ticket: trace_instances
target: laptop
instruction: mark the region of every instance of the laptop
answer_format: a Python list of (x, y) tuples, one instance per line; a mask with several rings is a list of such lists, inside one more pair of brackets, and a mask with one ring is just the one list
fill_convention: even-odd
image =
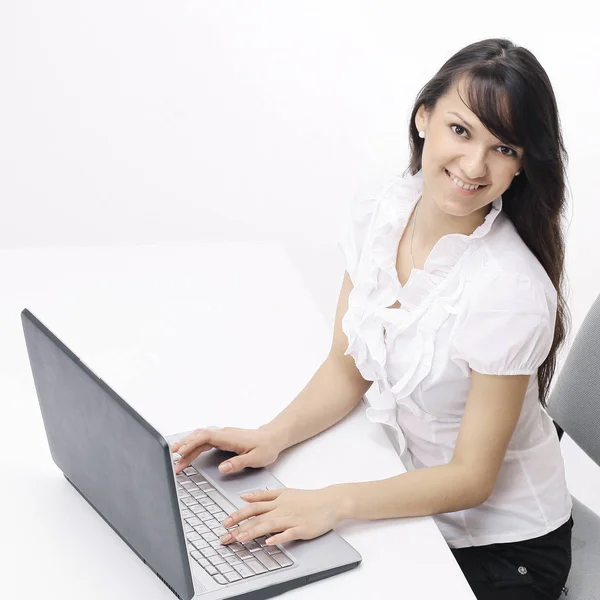
[(188, 432), (164, 436), (94, 373), (64, 344), (28, 310), (23, 309), (21, 318), (36, 391), (52, 458), (67, 480), (102, 518), (177, 597), (186, 600), (197, 598), (212, 600), (231, 598), (263, 599), (356, 567), (361, 561), (361, 555), (334, 530), (310, 541), (294, 541), (276, 546), (266, 546), (264, 537), (244, 543), (221, 545), (219, 539), (225, 532), (220, 523), (226, 516), (246, 504), (239, 496), (247, 491), (285, 487), (267, 468), (248, 468), (230, 475), (220, 473), (218, 465), (233, 454), (214, 449), (203, 453), (177, 476), (173, 468), (177, 457), (170, 452), (170, 444), (186, 436)]

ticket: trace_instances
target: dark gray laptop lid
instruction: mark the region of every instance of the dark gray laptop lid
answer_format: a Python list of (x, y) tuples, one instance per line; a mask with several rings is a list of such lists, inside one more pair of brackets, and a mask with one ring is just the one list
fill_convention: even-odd
[(21, 314), (26, 343), (35, 385), (52, 458), (68, 480), (104, 519), (177, 596), (188, 600), (194, 596), (194, 590), (178, 503), (170, 451), (165, 439), (89, 368), (30, 312), (26, 308)]

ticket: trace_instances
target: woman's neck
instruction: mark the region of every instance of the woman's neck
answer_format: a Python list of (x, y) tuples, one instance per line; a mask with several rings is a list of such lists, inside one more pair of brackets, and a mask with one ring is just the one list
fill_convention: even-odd
[(484, 221), (487, 214), (491, 208), (491, 204), (484, 207), (466, 216), (460, 217), (449, 215), (441, 210), (430, 195), (425, 190), (419, 202), (415, 226), (415, 239), (421, 247), (433, 248), (439, 239), (446, 235), (455, 234), (471, 235)]

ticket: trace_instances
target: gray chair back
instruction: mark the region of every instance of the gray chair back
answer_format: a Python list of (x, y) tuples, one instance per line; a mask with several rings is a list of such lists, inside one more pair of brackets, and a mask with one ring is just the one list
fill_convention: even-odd
[[(559, 435), (561, 429), (600, 466), (600, 295), (588, 312), (574, 340), (564, 365), (560, 372), (548, 401), (548, 412), (558, 426)], [(561, 600), (597, 600), (600, 583), (600, 517), (573, 496), (572, 564), (565, 588), (560, 596)]]
[(588, 312), (574, 340), (548, 400), (548, 413), (561, 429), (600, 466), (600, 295), (596, 300)]

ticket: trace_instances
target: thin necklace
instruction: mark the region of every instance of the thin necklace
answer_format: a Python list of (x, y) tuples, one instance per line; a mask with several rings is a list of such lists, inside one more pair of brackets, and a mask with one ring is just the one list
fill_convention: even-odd
[(412, 263), (412, 269), (416, 268), (415, 267), (413, 252), (413, 241), (415, 226), (416, 221), (421, 198), (420, 197), (415, 209), (415, 213), (413, 219), (411, 234), (410, 243), (410, 251)]

